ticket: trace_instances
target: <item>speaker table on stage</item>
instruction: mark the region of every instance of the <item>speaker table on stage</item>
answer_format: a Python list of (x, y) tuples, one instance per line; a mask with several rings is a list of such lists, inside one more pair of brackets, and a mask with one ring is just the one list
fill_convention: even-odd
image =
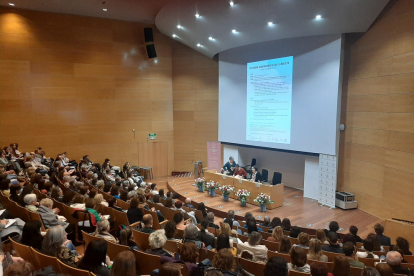
[(358, 204), (356, 200), (355, 199), (355, 195), (351, 193), (345, 192), (336, 192), (336, 196), (335, 205), (340, 208), (343, 209), (356, 209), (358, 206)]

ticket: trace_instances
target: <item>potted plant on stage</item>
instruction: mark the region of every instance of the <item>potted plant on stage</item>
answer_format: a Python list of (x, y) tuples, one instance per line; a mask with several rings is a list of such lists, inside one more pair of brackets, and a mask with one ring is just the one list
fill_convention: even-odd
[(227, 185), (219, 187), (219, 190), (222, 192), (223, 196), (223, 201), (228, 202), (229, 200), (229, 196), (231, 192), (234, 192), (235, 188), (229, 185)]
[(196, 184), (198, 188), (199, 192), (203, 192), (204, 191), (204, 187), (205, 183), (206, 183), (205, 178), (197, 178), (195, 181)]
[(239, 199), (241, 203), (241, 206), (245, 207), (246, 205), (247, 197), (251, 196), (250, 195), (250, 192), (246, 190), (242, 189), (243, 190), (238, 190), (235, 194)]
[(205, 183), (205, 189), (210, 191), (210, 193), (211, 197), (215, 197), (215, 190), (219, 188), (220, 184), (218, 182), (210, 181)]
[(270, 196), (264, 193), (260, 193), (254, 201), (260, 204), (261, 212), (266, 212), (266, 205), (270, 203), (274, 203), (274, 201), (271, 201)]

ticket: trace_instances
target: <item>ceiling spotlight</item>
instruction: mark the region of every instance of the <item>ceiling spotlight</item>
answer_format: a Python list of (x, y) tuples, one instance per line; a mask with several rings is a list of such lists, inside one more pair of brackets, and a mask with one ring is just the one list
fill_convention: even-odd
[(105, 8), (102, 10), (106, 12), (108, 10)]
[(234, 4), (233, 0), (232, 2), (231, 0), (229, 4), (231, 5), (229, 6), (231, 6), (235, 5)]
[(181, 25), (177, 25), (177, 28), (180, 29), (183, 27)]
[(274, 25), (273, 22), (268, 22), (268, 26), (273, 26)]
[(316, 15), (315, 19), (316, 18), (317, 19), (321, 19), (323, 17), (320, 15)]
[(195, 15), (196, 18), (199, 18), (200, 16), (197, 12)]
[(214, 40), (214, 38), (210, 36), (208, 39), (210, 40)]
[(174, 38), (178, 36), (175, 34), (172, 35), (173, 39)]
[(201, 44), (199, 43), (198, 42), (197, 47), (201, 47)]
[(15, 6), (15, 4), (13, 3), (7, 3), (11, 6)]
[(233, 33), (237, 33), (237, 30), (233, 29), (232, 32)]

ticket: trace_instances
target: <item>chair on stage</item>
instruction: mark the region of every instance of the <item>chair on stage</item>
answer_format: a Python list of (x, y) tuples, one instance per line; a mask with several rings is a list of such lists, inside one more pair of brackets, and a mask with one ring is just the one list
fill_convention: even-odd
[(272, 184), (274, 185), (281, 184), (282, 182), (282, 174), (278, 172), (274, 172), (272, 180)]
[(254, 158), (253, 157), (250, 165), (246, 165), (244, 169), (245, 169), (245, 171), (249, 174), (249, 178), (251, 178), (252, 170), (252, 166), (253, 168), (256, 164), (256, 159)]
[(262, 182), (268, 182), (268, 170), (264, 169), (262, 169)]

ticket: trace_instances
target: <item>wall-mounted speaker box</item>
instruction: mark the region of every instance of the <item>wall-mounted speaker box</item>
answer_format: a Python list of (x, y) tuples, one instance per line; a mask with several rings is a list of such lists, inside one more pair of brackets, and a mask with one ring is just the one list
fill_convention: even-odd
[(146, 47), (147, 53), (149, 58), (156, 58), (157, 56), (155, 49), (155, 48), (154, 44), (148, 44), (150, 45), (146, 45)]
[(144, 27), (144, 32), (145, 42), (153, 42), (154, 40), (153, 33), (153, 29), (148, 27), (146, 27), (145, 29)]

